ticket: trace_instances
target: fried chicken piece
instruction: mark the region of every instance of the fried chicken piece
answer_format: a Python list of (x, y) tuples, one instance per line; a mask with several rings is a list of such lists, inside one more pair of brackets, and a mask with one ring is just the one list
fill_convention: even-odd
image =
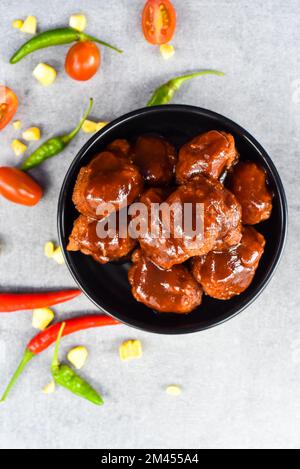
[(224, 132), (214, 130), (198, 136), (181, 148), (178, 161), (176, 168), (176, 177), (179, 184), (184, 184), (196, 176), (200, 174), (217, 179), (221, 176), (224, 171), (230, 168), (238, 157), (234, 139), (232, 135)]
[(255, 163), (249, 162), (241, 162), (236, 166), (235, 166), (232, 173), (228, 179), (228, 186), (242, 206), (242, 220), (244, 224), (253, 225), (257, 224), (270, 218), (272, 210), (272, 195), (270, 190), (267, 185), (267, 178), (265, 170)]
[(130, 157), (135, 164), (139, 167), (145, 181), (148, 185), (155, 186), (165, 186), (171, 183), (175, 174), (175, 167), (177, 160), (177, 156), (175, 148), (167, 141), (161, 137), (147, 136), (140, 136), (137, 140), (130, 153)]
[(72, 233), (69, 239), (68, 251), (81, 251), (83, 254), (92, 256), (95, 260), (101, 264), (105, 264), (112, 261), (119, 261), (128, 256), (136, 246), (136, 241), (130, 238), (128, 234), (123, 237), (120, 234), (118, 214), (116, 214), (116, 230), (113, 230), (108, 237), (102, 236), (102, 232), (100, 229), (100, 225), (103, 227), (104, 231), (108, 232), (108, 227), (104, 226), (108, 224), (108, 220), (102, 221), (100, 222), (96, 220), (90, 219), (82, 215), (75, 221)]
[[(149, 209), (140, 218), (147, 229), (137, 238), (142, 248), (151, 261), (163, 269), (168, 269), (175, 265), (183, 263), (191, 257), (204, 255), (213, 249), (217, 241), (221, 240), (227, 246), (239, 243), (241, 236), (241, 208), (233, 195), (224, 188), (222, 184), (215, 180), (209, 180), (203, 176), (199, 176), (187, 185), (181, 186), (169, 195), (163, 189), (150, 189), (144, 193), (140, 201)], [(150, 208), (153, 203), (160, 204), (164, 202), (159, 212), (151, 213)], [(189, 210), (184, 212), (188, 206)]]
[(83, 215), (99, 220), (104, 218), (114, 211), (118, 211), (134, 202), (141, 194), (143, 187), (143, 180), (138, 168), (125, 158), (118, 155), (111, 151), (104, 151), (94, 158), (88, 166), (82, 168), (78, 176), (73, 195), (73, 201), (78, 211)]
[(219, 250), (214, 250), (205, 256), (192, 259), (192, 271), (196, 279), (202, 286), (206, 294), (216, 299), (223, 300), (228, 300), (235, 296), (240, 294), (246, 290), (252, 282), (264, 251), (265, 243), (265, 238), (252, 227), (244, 227), (242, 239), (238, 245), (229, 249)]
[[(166, 203), (177, 208), (171, 214), (170, 232), (176, 238), (177, 222), (176, 219), (180, 218), (176, 212), (184, 213), (185, 207), (192, 206), (192, 225), (194, 230), (196, 227), (196, 213), (202, 212), (202, 223), (201, 230), (195, 230), (195, 234), (191, 234), (185, 229), (181, 232), (177, 233), (180, 237), (177, 241), (179, 245), (189, 258), (198, 255), (204, 255), (211, 251), (218, 240), (226, 245), (230, 246), (240, 241), (241, 235), (241, 208), (234, 196), (230, 192), (226, 190), (222, 184), (215, 180), (210, 180), (202, 176), (199, 176), (187, 184), (179, 187), (175, 192), (170, 195)], [(181, 225), (185, 227), (186, 222), (190, 215), (185, 215), (185, 219), (183, 219)]]
[(191, 312), (201, 304), (203, 291), (192, 275), (186, 267), (181, 265), (168, 270), (164, 270), (154, 265), (141, 250), (137, 250), (133, 256), (133, 265), (129, 271), (129, 279), (132, 289), (132, 293), (136, 300), (144, 304), (150, 308), (161, 313), (169, 313), (186, 314)]
[(106, 147), (107, 151), (110, 151), (114, 153), (118, 156), (124, 157), (128, 158), (130, 153), (131, 147), (128, 141), (124, 139), (116, 139)]
[(161, 212), (154, 214), (154, 221), (152, 218), (151, 208), (152, 204), (162, 204), (169, 195), (172, 190), (168, 189), (154, 188), (150, 188), (141, 196), (140, 203), (145, 204), (146, 211), (139, 216), (142, 225), (146, 226), (147, 228), (142, 234), (137, 237), (141, 247), (152, 261), (152, 262), (161, 267), (167, 269), (176, 264), (180, 264), (184, 262), (189, 258), (172, 236), (165, 235)]

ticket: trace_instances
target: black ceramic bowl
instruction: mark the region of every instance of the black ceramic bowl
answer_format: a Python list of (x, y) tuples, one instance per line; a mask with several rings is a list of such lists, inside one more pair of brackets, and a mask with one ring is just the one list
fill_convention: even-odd
[[(242, 128), (228, 119), (213, 112), (196, 107), (169, 105), (138, 110), (119, 118), (92, 137), (75, 158), (65, 178), (60, 196), (58, 210), (58, 226), (60, 240), (68, 267), (79, 286), (91, 301), (101, 310), (127, 324), (147, 331), (168, 334), (179, 334), (195, 332), (206, 329), (226, 321), (239, 313), (256, 299), (269, 282), (280, 259), (284, 247), (287, 229), (287, 206), (284, 190), (279, 175), (269, 156), (253, 137)], [(142, 134), (149, 133), (160, 134), (172, 142), (178, 148), (198, 134), (212, 129), (223, 130), (233, 134), (242, 160), (250, 160), (258, 163), (266, 169), (270, 186), (274, 194), (274, 205), (271, 218), (258, 226), (258, 230), (266, 237), (266, 249), (252, 284), (244, 293), (228, 301), (220, 301), (205, 297), (201, 306), (190, 315), (158, 314), (136, 301), (131, 294), (127, 276), (129, 264), (110, 264), (103, 266), (98, 264), (90, 257), (80, 253), (68, 252), (66, 248), (73, 224), (78, 215), (72, 202), (72, 195), (76, 179), (81, 167), (85, 166), (93, 157), (115, 139), (122, 138), (133, 140)]]

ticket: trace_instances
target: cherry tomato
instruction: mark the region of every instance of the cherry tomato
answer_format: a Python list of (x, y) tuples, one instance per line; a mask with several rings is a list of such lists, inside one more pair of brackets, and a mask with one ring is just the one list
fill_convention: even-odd
[(142, 17), (142, 25), (144, 36), (149, 43), (156, 45), (166, 44), (173, 38), (176, 28), (176, 12), (174, 7), (169, 0), (148, 0), (145, 5)]
[(90, 79), (95, 75), (99, 68), (101, 63), (101, 55), (99, 49), (93, 42), (89, 41), (83, 41), (77, 43), (71, 47), (67, 55), (65, 65), (65, 69), (68, 75), (75, 80), (82, 81), (86, 81)]
[(16, 168), (8, 167), (0, 167), (0, 194), (7, 199), (15, 203), (27, 206), (33, 206), (37, 204), (40, 200), (43, 194), (41, 187), (26, 173)]
[(4, 86), (0, 84), (0, 131), (11, 121), (15, 114), (18, 108), (18, 99), (15, 93), (11, 89)]

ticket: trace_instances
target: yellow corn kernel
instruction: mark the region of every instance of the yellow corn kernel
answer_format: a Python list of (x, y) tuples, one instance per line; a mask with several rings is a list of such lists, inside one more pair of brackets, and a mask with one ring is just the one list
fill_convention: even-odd
[(20, 130), (22, 125), (20, 120), (17, 120), (12, 123), (14, 124), (12, 124), (15, 130)]
[(43, 63), (39, 63), (33, 72), (33, 76), (39, 81), (41, 85), (45, 86), (49, 86), (54, 83), (54, 82), (56, 78), (57, 74), (56, 70), (52, 67), (46, 64)]
[(180, 386), (176, 385), (169, 385), (166, 389), (166, 393), (173, 396), (179, 396), (182, 392), (182, 390)]
[(39, 128), (35, 127), (32, 127), (23, 132), (22, 136), (24, 140), (29, 141), (36, 141), (40, 140), (41, 136), (41, 132)]
[(33, 328), (40, 330), (45, 330), (48, 326), (53, 320), (55, 316), (52, 310), (48, 308), (39, 308), (33, 310), (32, 324)]
[(57, 247), (51, 242), (47, 242), (44, 246), (44, 253), (47, 258), (52, 259), (59, 264), (62, 265), (65, 263), (61, 247)]
[(88, 357), (88, 353), (87, 349), (83, 346), (78, 346), (69, 351), (67, 357), (69, 361), (76, 369), (80, 370), (84, 365), (85, 364)]
[(78, 31), (82, 32), (86, 29), (87, 25), (87, 19), (85, 15), (81, 14), (75, 14), (70, 17), (69, 24), (70, 27)]
[(17, 19), (19, 20), (14, 20), (12, 23), (13, 28), (17, 29), (21, 29), (22, 28), (24, 24), (23, 20)]
[(51, 257), (52, 259), (60, 265), (66, 264), (65, 263), (65, 262), (61, 248), (62, 247), (59, 247), (55, 249)]
[(43, 388), (43, 393), (47, 394), (51, 394), (54, 393), (56, 388), (55, 382), (54, 380), (52, 381)]
[(125, 361), (133, 359), (138, 359), (142, 357), (142, 345), (140, 341), (138, 340), (131, 340), (124, 342), (120, 345), (119, 350), (120, 360)]
[(175, 50), (173, 46), (169, 44), (164, 44), (160, 46), (160, 50), (162, 57), (166, 60), (168, 60), (174, 56), (175, 52)]
[(107, 125), (108, 125), (108, 122), (96, 122), (89, 120), (85, 120), (85, 121), (82, 127), (83, 132), (88, 133), (94, 133), (99, 131)]
[(53, 254), (54, 254), (55, 248), (54, 244), (51, 242), (47, 242), (44, 247), (44, 253), (47, 258), (52, 258)]
[(20, 28), (22, 32), (35, 35), (37, 31), (37, 18), (34, 16), (28, 16), (26, 20), (24, 22), (21, 28)]
[(20, 156), (24, 154), (27, 149), (27, 146), (20, 141), (16, 139), (14, 139), (11, 145), (14, 152), (16, 156)]

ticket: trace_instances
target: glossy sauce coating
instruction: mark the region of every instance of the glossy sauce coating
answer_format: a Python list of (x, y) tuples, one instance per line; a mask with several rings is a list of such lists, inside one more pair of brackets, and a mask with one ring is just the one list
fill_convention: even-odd
[(233, 170), (233, 171), (229, 178), (228, 186), (235, 195), (242, 207), (242, 219), (244, 224), (254, 225), (266, 220), (271, 216), (272, 208), (272, 195), (267, 186), (266, 174), (263, 168), (252, 162), (240, 162)]
[[(227, 300), (245, 291), (251, 284), (265, 247), (265, 238), (250, 226), (270, 217), (272, 208), (272, 196), (267, 186), (265, 170), (254, 163), (242, 162), (233, 167), (239, 157), (232, 135), (218, 131), (210, 131), (197, 137), (181, 148), (178, 163), (175, 148), (162, 138), (150, 135), (140, 136), (132, 147), (125, 139), (115, 140), (86, 167), (81, 169), (72, 199), (81, 215), (74, 224), (68, 249), (92, 256), (100, 264), (126, 259), (139, 243), (140, 248), (136, 250), (132, 258), (133, 264), (129, 271), (129, 280), (135, 299), (157, 312), (187, 314), (201, 304), (203, 292), (216, 299)], [(110, 213), (99, 213), (98, 207), (107, 203), (111, 204), (111, 211), (129, 210), (131, 222), (139, 221), (149, 228), (137, 237), (131, 231), (122, 239), (118, 225), (116, 234), (108, 238), (98, 237), (97, 230), (99, 221), (105, 222)], [(186, 231), (187, 214), (183, 215), (186, 204), (192, 207), (192, 228), (195, 228), (196, 210), (201, 210), (200, 217), (202, 224), (197, 235)], [(143, 215), (132, 215), (131, 205), (138, 200), (147, 208)], [(225, 176), (230, 168), (230, 172), (225, 181), (227, 188), (219, 180), (220, 176)], [(192, 274), (183, 263), (191, 258)], [(163, 204), (163, 209), (153, 212), (153, 204)], [(178, 185), (173, 188), (175, 169)], [(144, 184), (149, 188), (143, 193)]]
[(181, 265), (168, 270), (164, 270), (157, 267), (149, 260), (141, 250), (134, 252), (133, 261), (133, 265), (129, 271), (129, 281), (132, 288), (133, 295), (137, 301), (142, 303), (154, 310), (163, 313), (170, 313), (185, 314), (189, 313), (202, 303), (202, 289), (185, 266)]
[(107, 146), (107, 150), (112, 152), (116, 154), (118, 156), (128, 158), (131, 150), (131, 147), (128, 141), (124, 139), (116, 139)]
[(110, 151), (104, 151), (94, 158), (88, 166), (81, 169), (75, 187), (73, 197), (73, 201), (78, 211), (83, 215), (97, 219), (101, 219), (108, 215), (113, 211), (112, 209), (105, 215), (99, 208), (105, 204), (111, 204), (113, 209), (118, 211), (134, 202), (141, 194), (143, 187), (143, 181), (140, 173), (137, 167), (124, 157)]
[(140, 200), (147, 207), (148, 211), (146, 215), (146, 219), (148, 224), (149, 230), (145, 232), (143, 236), (140, 236), (138, 240), (141, 247), (151, 261), (161, 268), (168, 269), (172, 267), (173, 265), (182, 263), (189, 259), (189, 255), (182, 249), (180, 245), (174, 237), (170, 236), (171, 237), (164, 236), (162, 218), (162, 213), (160, 212), (154, 222), (157, 224), (158, 234), (152, 232), (151, 230), (153, 226), (153, 220), (151, 220), (151, 204), (162, 204), (173, 190), (157, 188), (150, 188), (142, 196)]
[(155, 186), (164, 186), (170, 184), (175, 174), (175, 167), (177, 160), (176, 150), (171, 144), (161, 137), (149, 136), (140, 136), (137, 140), (131, 151), (130, 157), (135, 164), (139, 167), (145, 181), (148, 185)]
[[(229, 245), (235, 244), (240, 241), (241, 235), (241, 208), (235, 197), (231, 194), (217, 181), (208, 179), (202, 176), (199, 176), (189, 183), (180, 187), (170, 195), (166, 202), (170, 205), (176, 205), (183, 213), (185, 204), (191, 204), (193, 208), (193, 217), (195, 217), (197, 204), (203, 207), (203, 221), (202, 232), (197, 236), (190, 237), (184, 230), (181, 237), (178, 241), (182, 249), (191, 257), (205, 254), (212, 250), (216, 242), (220, 240)], [(176, 223), (174, 215), (171, 219), (170, 231), (175, 234), (175, 227)]]
[[(161, 268), (168, 269), (175, 265), (183, 263), (191, 257), (204, 255), (212, 250), (218, 239), (229, 245), (235, 244), (241, 240), (241, 209), (234, 196), (227, 191), (219, 182), (200, 176), (196, 180), (184, 186), (179, 187), (167, 197), (167, 193), (160, 189), (151, 189), (144, 194), (140, 201), (150, 208), (151, 203), (165, 203), (167, 210), (162, 210), (155, 221), (159, 227), (161, 234), (158, 236), (152, 233), (154, 220), (149, 221), (149, 231), (139, 241), (142, 248), (150, 259)], [(189, 227), (196, 231), (196, 216), (197, 204), (201, 204), (199, 218), (198, 233), (189, 233)], [(185, 215), (185, 204), (189, 204), (192, 208), (191, 217), (193, 221), (188, 227), (187, 223), (189, 214)], [(183, 229), (178, 231), (178, 219)], [(167, 230), (167, 234), (163, 234), (162, 226)]]
[(75, 221), (72, 233), (69, 240), (68, 251), (80, 251), (84, 254), (92, 256), (96, 261), (102, 264), (105, 264), (112, 261), (118, 261), (127, 256), (132, 252), (136, 245), (136, 242), (128, 236), (120, 238), (118, 222), (116, 225), (117, 231), (108, 237), (100, 237), (101, 232), (97, 229), (98, 221), (80, 215), (80, 217)]
[(176, 169), (176, 176), (178, 183), (183, 184), (200, 174), (217, 179), (221, 176), (223, 172), (231, 167), (238, 156), (235, 146), (235, 142), (232, 135), (224, 132), (215, 131), (211, 131), (198, 136), (182, 147), (179, 153), (179, 157)]
[(221, 300), (228, 300), (233, 297), (240, 294), (248, 288), (252, 281), (264, 251), (265, 243), (265, 238), (252, 227), (243, 227), (243, 233), (242, 240), (237, 246), (227, 249), (216, 251), (212, 251), (205, 256), (193, 259), (192, 264), (192, 269), (194, 276), (202, 286), (206, 294), (214, 298)]

